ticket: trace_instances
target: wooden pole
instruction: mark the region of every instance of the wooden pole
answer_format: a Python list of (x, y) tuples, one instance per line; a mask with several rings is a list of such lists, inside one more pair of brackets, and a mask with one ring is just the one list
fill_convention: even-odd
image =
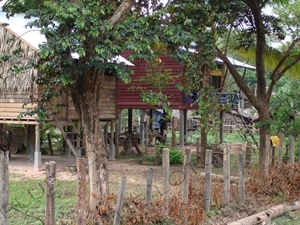
[(251, 142), (247, 142), (246, 151), (246, 158), (245, 167), (248, 168), (251, 166), (251, 158), (252, 148), (252, 144)]
[(140, 143), (142, 147), (143, 148), (144, 148), (145, 142), (145, 128), (146, 130), (145, 123), (145, 111), (146, 110), (142, 109), (140, 111)]
[(179, 114), (180, 114), (179, 118), (180, 122), (179, 133), (179, 147), (182, 148), (184, 147), (184, 138), (185, 128), (184, 130), (185, 126), (184, 128), (185, 124), (185, 121), (184, 110), (179, 110)]
[(225, 148), (224, 147), (223, 160), (223, 169), (224, 183), (223, 181), (224, 189), (224, 195), (223, 197), (224, 205), (228, 206), (229, 205), (230, 193), (230, 154), (229, 147), (227, 144)]
[(169, 213), (168, 207), (169, 209), (169, 200), (170, 182), (169, 184), (170, 170), (169, 153), (169, 149), (167, 148), (163, 148), (163, 185), (163, 205), (162, 203), (163, 209), (163, 215), (164, 213), (167, 217)]
[(145, 152), (146, 160), (148, 160), (148, 150), (149, 138), (148, 134), (149, 136), (148, 132), (148, 128), (149, 130), (148, 125), (148, 118), (149, 120), (148, 115), (145, 120), (145, 133), (146, 139), (145, 148)]
[(171, 148), (175, 148), (177, 146), (176, 139), (176, 134), (175, 129), (176, 131), (175, 126), (175, 118), (174, 115), (171, 119), (172, 129), (171, 134), (172, 132), (171, 143)]
[(114, 142), (115, 130), (114, 131), (115, 127), (115, 120), (113, 120), (115, 119), (111, 120), (111, 127), (109, 141), (109, 160), (115, 160), (115, 146)]
[(84, 158), (77, 158), (77, 170), (78, 174), (77, 187), (77, 224), (80, 225), (85, 225), (86, 223), (85, 212), (86, 204), (85, 206), (86, 198), (86, 177), (85, 160)]
[(200, 154), (200, 139), (198, 136), (196, 139), (196, 156), (197, 166), (199, 164), (201, 159)]
[(300, 209), (300, 202), (298, 201), (299, 202), (295, 202), (287, 204), (283, 204), (272, 207), (266, 210), (250, 216), (231, 223), (226, 223), (229, 225), (249, 225), (266, 224), (270, 224), (265, 222), (269, 221), (271, 219), (281, 216), (287, 213), (288, 212), (295, 211)]
[(281, 165), (283, 162), (283, 153), (284, 139), (284, 135), (283, 133), (279, 133), (279, 141), (280, 139), (279, 148), (278, 163)]
[(205, 164), (205, 186), (204, 203), (204, 208), (206, 212), (210, 211), (211, 192), (212, 172), (212, 151), (211, 149), (207, 149), (206, 151)]
[(238, 171), (239, 177), (239, 196), (240, 204), (243, 205), (245, 204), (245, 181), (244, 164), (244, 156), (242, 146), (240, 143), (238, 146), (238, 167), (239, 173)]
[(9, 159), (9, 151), (3, 152), (5, 151), (1, 151), (0, 154), (0, 224), (3, 225), (7, 225), (8, 223), (8, 219), (7, 215), (9, 208), (9, 169), (8, 165)]
[(271, 166), (274, 167), (275, 165), (275, 147), (273, 146), (271, 146), (272, 151), (271, 162)]
[(148, 214), (150, 212), (151, 204), (152, 191), (153, 175), (153, 168), (150, 168), (147, 176), (147, 180), (146, 195), (146, 209), (148, 210)]
[(290, 135), (289, 138), (289, 161), (291, 164), (295, 164), (295, 156), (294, 151), (295, 153), (294, 149), (295, 151), (294, 144), (294, 137)]
[(220, 133), (219, 131), (220, 135), (220, 143), (223, 143), (224, 141), (224, 125), (223, 121), (224, 117), (224, 110), (221, 110), (220, 113), (220, 119), (222, 122), (220, 124)]
[(121, 179), (121, 183), (119, 189), (119, 193), (117, 203), (115, 214), (114, 221), (113, 225), (119, 225), (121, 220), (122, 212), (122, 208), (125, 194), (126, 182), (126, 177), (122, 177)]
[(182, 200), (184, 203), (188, 203), (188, 193), (189, 187), (190, 171), (191, 153), (191, 148), (186, 148), (185, 151), (184, 162), (183, 167), (183, 171), (184, 179), (182, 183)]
[(56, 163), (53, 161), (48, 162), (50, 163), (46, 162), (46, 200), (45, 219), (45, 225), (51, 225), (55, 224), (55, 192), (54, 185), (56, 177)]

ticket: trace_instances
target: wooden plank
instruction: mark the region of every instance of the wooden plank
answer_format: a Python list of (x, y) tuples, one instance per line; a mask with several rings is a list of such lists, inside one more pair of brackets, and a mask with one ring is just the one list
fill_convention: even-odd
[[(9, 108), (22, 108), (24, 104), (24, 102), (0, 102), (0, 109), (2, 109), (2, 107)], [(38, 104), (30, 104), (32, 103), (28, 104), (29, 105), (23, 107), (27, 108), (32, 108), (36, 106)]]

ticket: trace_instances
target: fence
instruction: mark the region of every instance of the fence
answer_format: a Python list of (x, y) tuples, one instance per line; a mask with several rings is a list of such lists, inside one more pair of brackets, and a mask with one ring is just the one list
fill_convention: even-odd
[[(191, 180), (198, 181), (203, 185), (203, 202), (198, 207), (202, 207), (206, 211), (210, 211), (212, 203), (216, 205), (216, 200), (215, 195), (221, 193), (215, 193), (212, 188), (212, 184), (214, 179), (222, 180), (222, 200), (221, 204), (228, 205), (234, 196), (230, 196), (230, 191), (233, 182), (237, 182), (238, 192), (238, 201), (240, 205), (244, 205), (246, 200), (245, 179), (245, 169), (253, 163), (253, 158), (257, 157), (257, 153), (253, 155), (250, 144), (246, 145), (237, 144), (239, 145), (225, 145), (223, 151), (223, 171), (213, 166), (213, 151), (209, 149), (206, 151), (205, 168), (203, 173), (201, 169), (194, 167), (191, 163), (193, 153), (189, 147), (184, 150), (184, 162), (182, 168), (170, 168), (169, 157), (169, 149), (163, 148), (163, 162), (162, 167), (158, 167), (148, 166), (147, 172), (144, 177), (145, 183), (145, 196), (141, 199), (145, 199), (144, 212), (148, 212), (144, 215), (143, 221), (147, 221), (147, 214), (150, 218), (150, 212), (155, 209), (152, 203), (159, 198), (162, 198), (158, 206), (161, 210), (163, 217), (167, 218), (174, 213), (174, 207), (170, 208), (174, 202), (174, 196), (176, 196), (176, 204), (182, 203), (182, 207), (178, 210), (183, 210), (192, 200), (190, 194)], [(47, 225), (51, 225), (55, 224), (55, 203), (56, 193), (55, 182), (57, 182), (56, 171), (56, 163), (51, 161), (46, 163), (45, 196), (46, 200), (45, 211), (45, 217), (36, 219)], [(87, 193), (86, 186), (86, 170), (88, 166), (83, 158), (77, 158), (77, 172), (72, 174), (77, 177), (77, 202), (75, 223), (80, 224), (86, 224), (86, 218), (85, 214)], [(1, 152), (1, 162), (0, 173), (1, 177), (0, 186), (0, 203), (1, 209), (0, 220), (0, 224), (7, 225), (9, 219), (7, 215), (11, 207), (8, 202), (8, 156)], [(126, 190), (131, 189), (126, 183), (130, 180), (124, 172), (121, 177), (113, 219), (115, 225), (119, 224), (124, 219), (123, 208), (124, 210), (125, 194)], [(162, 177), (159, 181), (154, 179), (154, 173), (159, 173)], [(230, 171), (234, 168), (237, 170)], [(144, 181), (139, 182), (144, 183)]]

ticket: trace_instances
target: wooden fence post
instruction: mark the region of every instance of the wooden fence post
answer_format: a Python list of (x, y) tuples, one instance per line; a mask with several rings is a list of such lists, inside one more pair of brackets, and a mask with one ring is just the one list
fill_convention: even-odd
[(204, 203), (204, 207), (205, 211), (210, 211), (210, 205), (211, 195), (211, 191), (212, 173), (212, 151), (211, 149), (207, 149), (206, 151), (205, 164), (205, 186)]
[(122, 208), (125, 194), (126, 182), (126, 177), (122, 177), (121, 179), (121, 183), (119, 188), (119, 192), (117, 204), (114, 218), (114, 222), (113, 225), (119, 225), (121, 220), (122, 212)]
[(284, 135), (281, 131), (279, 134), (279, 141), (280, 139), (279, 148), (278, 163), (279, 164), (281, 165), (283, 162), (283, 153), (284, 139)]
[(147, 176), (147, 180), (146, 195), (146, 208), (148, 211), (149, 214), (151, 206), (152, 191), (153, 175), (153, 168), (150, 168)]
[(242, 146), (242, 144), (239, 144), (238, 147), (238, 165), (239, 183), (239, 196), (240, 204), (243, 205), (245, 204), (245, 182), (244, 165), (244, 156)]
[(0, 154), (0, 224), (3, 225), (7, 225), (8, 223), (7, 213), (9, 209), (9, 169), (8, 165), (9, 157), (9, 151), (3, 152), (5, 151), (1, 151)]
[(163, 205), (162, 203), (163, 208), (163, 212), (167, 217), (169, 213), (168, 207), (169, 209), (169, 200), (170, 182), (169, 184), (170, 170), (169, 153), (169, 149), (167, 148), (163, 148), (163, 182)]
[(55, 224), (55, 192), (54, 185), (56, 177), (56, 163), (53, 161), (48, 162), (50, 163), (46, 162), (46, 200), (45, 219), (45, 225), (51, 225)]
[(228, 206), (229, 205), (230, 193), (230, 152), (229, 147), (227, 144), (225, 148), (224, 147), (223, 158), (223, 166), (224, 184), (223, 182), (224, 188), (224, 198), (223, 196), (224, 205)]
[(77, 187), (77, 224), (80, 225), (85, 225), (86, 223), (85, 213), (86, 203), (85, 205), (86, 199), (86, 170), (84, 162), (85, 159), (83, 158), (77, 158), (77, 170), (78, 174)]
[(246, 151), (246, 158), (245, 167), (248, 168), (250, 167), (251, 163), (251, 158), (252, 148), (252, 144), (251, 142), (247, 142)]
[(189, 183), (190, 171), (191, 153), (191, 148), (186, 148), (185, 151), (184, 161), (183, 170), (184, 179), (182, 183), (182, 200), (184, 203), (188, 203), (188, 197)]

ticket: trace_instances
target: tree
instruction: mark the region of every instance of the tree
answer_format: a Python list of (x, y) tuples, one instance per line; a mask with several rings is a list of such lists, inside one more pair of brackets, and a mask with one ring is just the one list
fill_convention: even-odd
[[(280, 58), (269, 74), (266, 73), (266, 62), (265, 58), (267, 49), (267, 37), (275, 37), (279, 40), (283, 40), (285, 35), (284, 24), (280, 24), (280, 20), (276, 17), (272, 15), (268, 15), (262, 10), (269, 4), (287, 4), (289, 1), (268, 1), (254, 0), (232, 1), (197, 1), (188, 0), (178, 2), (170, 7), (170, 14), (173, 15), (172, 22), (177, 24), (181, 24), (182, 31), (187, 32), (196, 39), (194, 43), (190, 43), (180, 44), (191, 50), (187, 58), (183, 53), (180, 58), (190, 60), (190, 64), (199, 65), (199, 62), (202, 58), (202, 65), (204, 64), (203, 59), (206, 59), (209, 66), (212, 62), (211, 57), (217, 56), (223, 60), (235, 81), (239, 87), (245, 94), (249, 100), (258, 111), (260, 124), (260, 165), (264, 165), (266, 161), (266, 136), (271, 120), (269, 106), (271, 96), (274, 88), (277, 83), (288, 70), (297, 65), (300, 59), (300, 54), (297, 50), (297, 45), (299, 41), (298, 35), (293, 39), (285, 50), (280, 53)], [(234, 32), (241, 34), (238, 38), (238, 48), (246, 50), (255, 45), (255, 57), (257, 90), (256, 95), (248, 85), (240, 74), (227, 58), (228, 48), (228, 41), (218, 42), (220, 36), (224, 40), (229, 40)], [(268, 76), (271, 83), (267, 84)]]
[(271, 18), (265, 15), (262, 10), (267, 2), (272, 3), (271, 1), (251, 1), (245, 0), (244, 3), (248, 13), (245, 18), (249, 29), (255, 41), (256, 63), (256, 73), (257, 89), (256, 96), (244, 81), (233, 66), (230, 63), (220, 48), (218, 48), (218, 56), (225, 62), (236, 82), (246, 95), (250, 101), (257, 110), (259, 115), (259, 120), (261, 124), (260, 131), (260, 165), (263, 165), (266, 160), (269, 160), (266, 157), (266, 136), (271, 119), (270, 114), (269, 105), (273, 90), (276, 84), (289, 69), (299, 62), (300, 58), (299, 51), (296, 55), (290, 54), (295, 51), (297, 47), (296, 45), (299, 41), (298, 37), (292, 41), (290, 45), (282, 54), (281, 58), (273, 70), (271, 71), (270, 76), (271, 81), (268, 87), (266, 81), (267, 78), (265, 68), (265, 57), (267, 45), (265, 37), (275, 31), (276, 36), (281, 39), (283, 30), (277, 27), (278, 23), (267, 23)]
[[(11, 0), (5, 7), (9, 14), (25, 11), (25, 17), (33, 17), (38, 18), (27, 25), (39, 28), (47, 39), (47, 43), (40, 45), (39, 60), (35, 65), (40, 71), (39, 76), (35, 78), (35, 82), (43, 86), (45, 94), (39, 99), (32, 100), (38, 102), (40, 107), (31, 113), (39, 112), (40, 119), (45, 111), (45, 101), (49, 101), (63, 92), (67, 92), (71, 94), (76, 110), (81, 120), (86, 140), (86, 152), (88, 160), (90, 183), (90, 192), (89, 209), (91, 218), (97, 218), (96, 210), (99, 203), (99, 198), (105, 199), (108, 193), (108, 183), (107, 156), (103, 144), (102, 124), (99, 120), (102, 90), (102, 80), (106, 72), (114, 73), (126, 82), (130, 81), (130, 71), (114, 58), (125, 50), (132, 50), (132, 57), (148, 59), (153, 58), (153, 52), (150, 46), (159, 38), (157, 31), (162, 28), (156, 25), (160, 20), (160, 16), (154, 13), (146, 18), (145, 15), (150, 11), (154, 12), (162, 6), (155, 0), (147, 2), (141, 1), (137, 3), (133, 0), (115, 1), (96, 1), (92, 0), (72, 1), (42, 1), (32, 7), (28, 8), (24, 5), (16, 4), (20, 1)], [(77, 54), (79, 58), (73, 59), (72, 54)], [(157, 27), (156, 31), (149, 26)]]

